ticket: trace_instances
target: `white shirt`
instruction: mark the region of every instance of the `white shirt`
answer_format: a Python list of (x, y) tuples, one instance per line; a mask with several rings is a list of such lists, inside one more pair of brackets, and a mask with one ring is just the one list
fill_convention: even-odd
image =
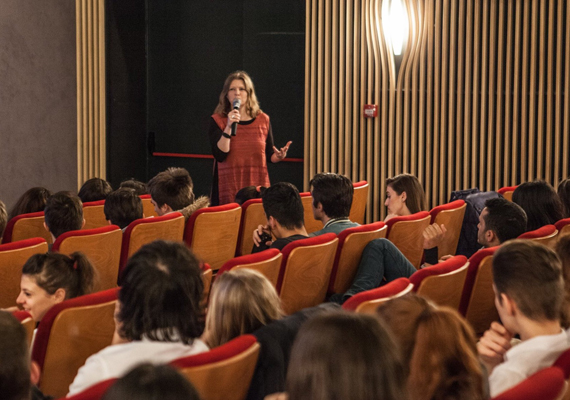
[(109, 346), (89, 357), (84, 365), (79, 369), (78, 373), (70, 387), (68, 397), (82, 391), (95, 384), (108, 379), (121, 377), (139, 364), (147, 362), (154, 364), (164, 364), (180, 358), (204, 352), (209, 350), (208, 346), (201, 340), (195, 339), (192, 345), (187, 345), (180, 342), (162, 342), (143, 339), (144, 340)]
[(496, 366), (489, 377), (490, 395), (494, 397), (503, 392), (515, 386), (534, 373), (544, 368), (549, 367), (555, 362), (559, 355), (570, 347), (568, 332), (564, 331), (559, 334), (538, 336), (521, 342), (505, 353), (504, 362)]

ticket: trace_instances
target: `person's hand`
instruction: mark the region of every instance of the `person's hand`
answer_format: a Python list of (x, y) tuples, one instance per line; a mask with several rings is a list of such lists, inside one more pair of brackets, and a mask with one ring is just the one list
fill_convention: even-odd
[[(266, 225), (259, 225), (258, 228), (253, 231), (253, 240), (255, 247), (259, 247), (262, 241), (261, 236), (264, 234), (271, 236), (271, 232), (268, 226)], [(271, 240), (265, 242), (266, 246), (271, 246), (272, 242)]]
[(453, 257), (453, 255), (445, 255), (441, 257), (438, 261), (440, 263), (445, 261)]
[(231, 130), (231, 126), (235, 121), (235, 123), (239, 123), (241, 118), (241, 115), (239, 110), (236, 109), (231, 111), (228, 114), (228, 118), (226, 128), (226, 130)]
[(505, 353), (511, 348), (511, 339), (513, 338), (513, 334), (507, 330), (504, 326), (497, 322), (493, 322), (488, 330), (484, 334), (478, 343), (477, 348), (481, 362), (487, 367), (489, 375), (491, 373), (494, 367), (503, 362)]
[(447, 231), (447, 230), (443, 224), (439, 225), (433, 224), (427, 227), (423, 232), (424, 241), (423, 246), (424, 249), (430, 249), (439, 246), (443, 240)]
[(273, 148), (275, 157), (277, 162), (282, 160), (286, 157), (289, 147), (292, 143), (292, 141), (288, 141), (286, 145), (280, 149), (277, 149), (274, 145)]

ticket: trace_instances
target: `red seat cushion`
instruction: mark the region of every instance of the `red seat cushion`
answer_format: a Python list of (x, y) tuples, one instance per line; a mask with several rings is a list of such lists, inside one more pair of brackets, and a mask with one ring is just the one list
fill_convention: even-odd
[(466, 264), (468, 260), (465, 256), (455, 256), (445, 261), (416, 271), (409, 279), (414, 285), (413, 291), (416, 292), (424, 279), (430, 276), (446, 274), (460, 268)]
[(372, 300), (385, 298), (393, 296), (401, 292), (409, 286), (410, 282), (407, 278), (399, 278), (391, 282), (390, 282), (385, 285), (378, 288), (359, 293), (351, 297), (343, 304), (342, 309), (354, 311), (361, 303)]

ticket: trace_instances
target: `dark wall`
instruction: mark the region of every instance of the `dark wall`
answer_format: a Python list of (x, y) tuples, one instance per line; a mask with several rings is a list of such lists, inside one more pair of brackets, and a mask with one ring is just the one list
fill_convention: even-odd
[(77, 190), (77, 147), (76, 52), (75, 1), (35, 0), (1, 0), (0, 5), (0, 197), (10, 208), (22, 193), (33, 186), (45, 186), (53, 191), (66, 190)]
[[(288, 157), (303, 157), (304, 51), (304, 2), (300, 0), (273, 0), (269, 2), (258, 0), (202, 0), (198, 1), (170, 0), (147, 0), (146, 104), (147, 131), (151, 132), (155, 151), (169, 153), (210, 154), (207, 132), (210, 117), (215, 107), (226, 76), (234, 70), (245, 69), (253, 78), (262, 109), (271, 116), (276, 144), (283, 146), (287, 140), (294, 140)], [(190, 170), (197, 194), (210, 194), (213, 160), (164, 157), (149, 157), (145, 179), (170, 166), (181, 166)], [(271, 181), (288, 180), (302, 188), (302, 163), (283, 163), (269, 167)], [(110, 152), (110, 176), (123, 171), (113, 159), (122, 151), (118, 148), (116, 152)], [(122, 142), (123, 151), (132, 151), (131, 158), (142, 159), (138, 145), (130, 147)], [(123, 134), (110, 125), (108, 136), (111, 142), (117, 143), (115, 136)], [(135, 56), (124, 47), (120, 50), (125, 58), (134, 57), (139, 63), (141, 58), (138, 52)], [(134, 7), (137, 1), (127, 0)], [(139, 96), (134, 101), (139, 102)]]

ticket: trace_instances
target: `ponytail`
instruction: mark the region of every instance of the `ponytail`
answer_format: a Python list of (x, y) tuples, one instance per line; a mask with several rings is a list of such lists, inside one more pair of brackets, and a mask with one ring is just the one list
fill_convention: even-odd
[(91, 293), (93, 292), (97, 275), (95, 270), (85, 255), (80, 252), (75, 252), (71, 254), (69, 263), (72, 273), (76, 275), (75, 283), (76, 282), (75, 287), (69, 288), (69, 292), (66, 296), (67, 299), (76, 297)]

